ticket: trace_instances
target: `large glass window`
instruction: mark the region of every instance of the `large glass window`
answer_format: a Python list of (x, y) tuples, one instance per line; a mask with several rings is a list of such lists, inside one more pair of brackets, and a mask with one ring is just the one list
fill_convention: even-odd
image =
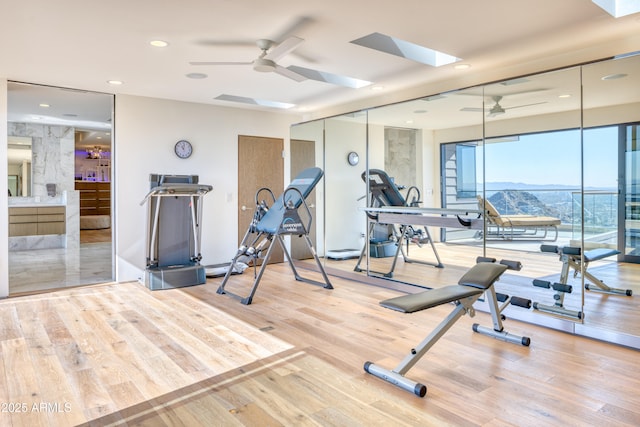
[(477, 189), (476, 160), (476, 145), (456, 144), (456, 194), (458, 198), (464, 198), (475, 197)]

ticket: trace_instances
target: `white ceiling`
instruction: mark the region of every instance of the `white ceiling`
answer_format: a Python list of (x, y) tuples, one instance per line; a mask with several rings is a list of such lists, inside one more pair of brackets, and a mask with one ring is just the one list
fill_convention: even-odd
[[(321, 2), (278, 0), (269, 2), (230, 0), (193, 0), (162, 2), (148, 0), (97, 2), (35, 0), (16, 2), (3, 1), (0, 34), (0, 76), (11, 80), (108, 93), (127, 94), (254, 109), (270, 108), (215, 100), (221, 94), (291, 103), (297, 105), (288, 111), (308, 118), (361, 105), (367, 106), (396, 101), (411, 89), (453, 80), (471, 85), (487, 81), (488, 77), (505, 78), (529, 63), (541, 70), (600, 55), (612, 55), (640, 49), (640, 14), (615, 19), (589, 0), (447, 0), (406, 0), (401, 2), (325, 0)], [(377, 93), (369, 87), (354, 89), (311, 80), (297, 82), (274, 73), (259, 73), (247, 65), (193, 66), (189, 61), (252, 61), (261, 51), (252, 43), (259, 38), (272, 38), (278, 43), (291, 34), (306, 40), (298, 48), (278, 61), (281, 66), (295, 65), (370, 81), (385, 88)], [(472, 67), (468, 70), (456, 70), (450, 65), (437, 68), (356, 45), (349, 41), (378, 32), (454, 55)], [(167, 48), (151, 47), (148, 42), (158, 39), (170, 42)], [(185, 76), (192, 72), (207, 73), (206, 79), (190, 79)], [(122, 80), (122, 86), (111, 86), (107, 80)]]

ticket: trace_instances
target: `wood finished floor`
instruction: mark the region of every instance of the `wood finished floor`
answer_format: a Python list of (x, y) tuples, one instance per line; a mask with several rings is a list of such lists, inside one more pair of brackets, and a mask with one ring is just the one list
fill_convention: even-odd
[[(582, 310), (584, 324), (604, 330), (640, 336), (640, 264), (622, 263), (616, 262), (615, 256), (590, 263), (587, 270), (610, 286), (633, 290), (633, 297), (606, 294), (589, 291), (581, 292), (582, 285), (580, 276), (574, 278), (572, 269), (568, 282), (573, 288), (573, 293), (565, 295), (564, 306), (572, 310)], [(532, 286), (533, 279), (542, 279), (554, 282), (559, 281), (562, 264), (557, 256), (553, 254), (541, 253), (537, 248), (540, 244), (532, 244), (530, 250), (507, 250), (503, 248), (487, 248), (487, 255), (499, 260), (504, 259), (519, 261), (524, 265), (521, 271), (508, 270), (496, 284), (496, 289), (500, 292), (525, 298), (547, 305), (554, 305), (554, 291)], [(441, 269), (428, 265), (405, 262), (400, 258), (394, 271), (393, 280), (430, 287), (437, 287), (455, 283), (482, 253), (480, 247), (466, 245), (437, 243), (438, 252), (445, 267)], [(343, 275), (361, 280), (363, 273), (353, 273), (357, 259), (341, 261), (326, 260), (326, 267), (339, 271)], [(414, 259), (430, 262), (435, 261), (434, 253), (427, 244), (420, 248), (412, 245), (410, 256)], [(391, 268), (392, 258), (372, 258), (370, 269), (387, 273)], [(536, 311), (535, 316), (556, 316)], [(362, 262), (361, 267), (366, 269), (366, 262)], [(584, 292), (584, 307), (581, 306)], [(577, 319), (564, 317), (573, 321)]]
[[(378, 306), (379, 300), (398, 295), (397, 291), (331, 277), (336, 289), (330, 290), (294, 281), (288, 265), (269, 265), (252, 305), (245, 306), (229, 296), (214, 293), (221, 279), (209, 279), (207, 284), (183, 289), (151, 292), (138, 283), (103, 285), (0, 300), (0, 403), (26, 404), (27, 413), (0, 412), (0, 426), (138, 425), (143, 426), (305, 426), (527, 426), (640, 425), (640, 377), (636, 375), (640, 352), (515, 321), (504, 322), (508, 331), (532, 337), (530, 348), (506, 343), (471, 332), (472, 323), (490, 324), (489, 316), (479, 312), (474, 319), (464, 316), (407, 374), (429, 386), (427, 396), (422, 399), (363, 372), (363, 363), (368, 360), (392, 369), (453, 308), (449, 304), (407, 316)], [(250, 270), (230, 281), (227, 289), (245, 292), (252, 278)], [(50, 404), (49, 410), (35, 411), (33, 405)]]

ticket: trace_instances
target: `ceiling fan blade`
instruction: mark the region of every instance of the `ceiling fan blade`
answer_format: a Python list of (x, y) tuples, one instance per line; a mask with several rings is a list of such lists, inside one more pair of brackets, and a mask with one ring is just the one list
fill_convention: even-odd
[(304, 39), (294, 36), (288, 38), (274, 48), (263, 57), (269, 60), (276, 61), (290, 52), (296, 48), (302, 43), (304, 42)]
[(371, 84), (371, 82), (350, 77), (333, 74), (326, 72), (315, 70), (297, 66), (289, 66), (288, 69), (309, 79), (333, 84), (346, 87), (355, 88), (359, 88), (367, 86)]
[(504, 107), (505, 110), (509, 110), (517, 108), (532, 106), (537, 105), (543, 104), (547, 103), (547, 101), (544, 101), (535, 103), (521, 105), (510, 107)]
[(246, 62), (226, 62), (206, 61), (193, 61), (188, 64), (198, 66), (205, 65), (249, 65), (253, 63), (252, 61)]
[(300, 16), (293, 21), (290, 25), (282, 30), (279, 34), (276, 35), (271, 38), (277, 42), (280, 42), (291, 36), (301, 32), (305, 27), (313, 23), (315, 21), (310, 17), (304, 16)]
[(276, 65), (275, 72), (276, 73), (296, 81), (300, 82), (308, 79), (304, 76), (286, 68), (279, 65)]

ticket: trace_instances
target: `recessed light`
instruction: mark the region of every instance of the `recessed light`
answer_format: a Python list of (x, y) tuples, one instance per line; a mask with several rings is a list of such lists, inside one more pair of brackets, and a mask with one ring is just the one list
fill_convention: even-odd
[(208, 77), (208, 75), (203, 73), (190, 73), (185, 75), (187, 76), (185, 77), (192, 79), (203, 79)]
[(569, 94), (562, 94), (557, 97), (561, 98), (569, 98), (572, 96)]
[(405, 123), (408, 124), (412, 124), (415, 122), (412, 120), (406, 120)]
[(43, 108), (48, 108), (51, 106), (48, 104), (44, 103), (40, 103), (39, 106)]
[(454, 64), (454, 69), (459, 70), (465, 70), (471, 68), (471, 65), (469, 64), (456, 64), (455, 66)]
[(108, 80), (107, 83), (111, 85), (122, 85), (123, 83), (122, 81), (116, 80)]
[(156, 47), (166, 47), (170, 44), (168, 42), (161, 40), (152, 40), (151, 42), (150, 40), (150, 45)]
[(623, 78), (627, 76), (627, 74), (621, 73), (617, 73), (619, 74), (615, 74), (607, 75), (601, 78), (603, 80), (613, 80)]

